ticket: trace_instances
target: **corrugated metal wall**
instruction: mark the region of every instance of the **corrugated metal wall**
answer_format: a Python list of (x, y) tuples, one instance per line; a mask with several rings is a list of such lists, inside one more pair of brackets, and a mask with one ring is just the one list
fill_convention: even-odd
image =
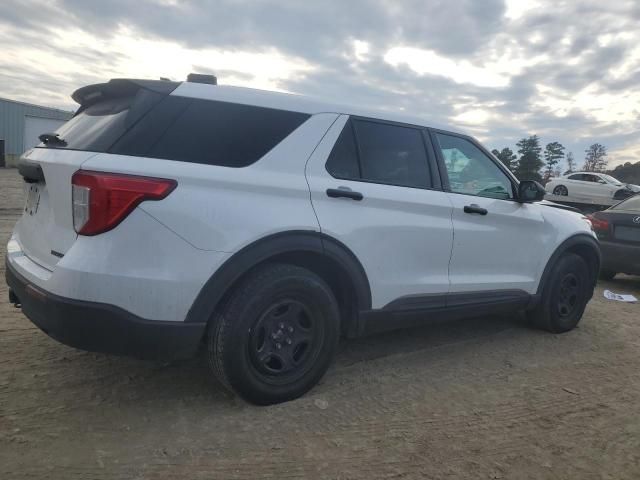
[(42, 118), (46, 118), (66, 120), (72, 117), (73, 113), (61, 110), (38, 106), (9, 100), (0, 98), (0, 139), (5, 139), (5, 155), (19, 155), (23, 152), (23, 148), (25, 116), (32, 116)]

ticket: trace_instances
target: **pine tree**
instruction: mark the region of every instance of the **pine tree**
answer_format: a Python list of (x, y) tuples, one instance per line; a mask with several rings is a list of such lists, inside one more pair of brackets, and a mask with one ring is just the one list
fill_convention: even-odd
[(545, 165), (545, 178), (552, 176), (555, 167), (565, 155), (564, 153), (565, 147), (558, 142), (552, 142), (546, 145), (544, 153)]
[(541, 157), (541, 150), (539, 138), (536, 134), (527, 138), (523, 138), (516, 144), (518, 148), (518, 152), (520, 156), (517, 167), (514, 172), (518, 179), (523, 180), (530, 180), (541, 181), (542, 178), (539, 172), (543, 165)]
[(510, 148), (505, 147), (500, 152), (496, 149), (492, 150), (493, 155), (505, 165), (512, 173), (516, 169), (517, 165), (517, 157)]

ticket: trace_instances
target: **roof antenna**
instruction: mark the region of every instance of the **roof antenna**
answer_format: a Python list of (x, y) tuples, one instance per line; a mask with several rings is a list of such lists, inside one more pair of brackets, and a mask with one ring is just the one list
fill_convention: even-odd
[(190, 73), (187, 77), (187, 82), (194, 83), (208, 84), (213, 85), (217, 85), (217, 77), (214, 75), (206, 74)]

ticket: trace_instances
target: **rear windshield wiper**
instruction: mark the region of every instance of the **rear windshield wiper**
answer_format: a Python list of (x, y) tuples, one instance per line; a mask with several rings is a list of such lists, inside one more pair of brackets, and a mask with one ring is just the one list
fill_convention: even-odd
[(63, 139), (59, 137), (59, 134), (53, 133), (43, 133), (38, 137), (41, 142), (48, 146), (51, 145), (51, 146), (55, 145), (62, 146), (67, 146), (67, 142)]

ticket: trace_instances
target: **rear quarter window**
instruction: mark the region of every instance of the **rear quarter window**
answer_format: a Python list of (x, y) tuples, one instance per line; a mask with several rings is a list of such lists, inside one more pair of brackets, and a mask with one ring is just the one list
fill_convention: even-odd
[[(186, 106), (184, 98), (168, 96), (162, 104), (155, 116), (153, 112), (142, 120), (140, 126), (132, 131), (133, 136), (144, 134), (147, 150), (143, 152), (145, 145), (138, 145), (128, 153), (127, 147), (115, 146), (113, 153), (144, 155), (151, 157), (195, 163), (233, 167), (242, 167), (250, 165), (261, 158), (309, 118), (308, 114), (237, 104), (203, 100), (191, 100)], [(163, 116), (170, 117), (168, 121), (163, 121)], [(128, 139), (123, 138), (122, 146)], [(130, 145), (136, 145), (135, 139)]]

